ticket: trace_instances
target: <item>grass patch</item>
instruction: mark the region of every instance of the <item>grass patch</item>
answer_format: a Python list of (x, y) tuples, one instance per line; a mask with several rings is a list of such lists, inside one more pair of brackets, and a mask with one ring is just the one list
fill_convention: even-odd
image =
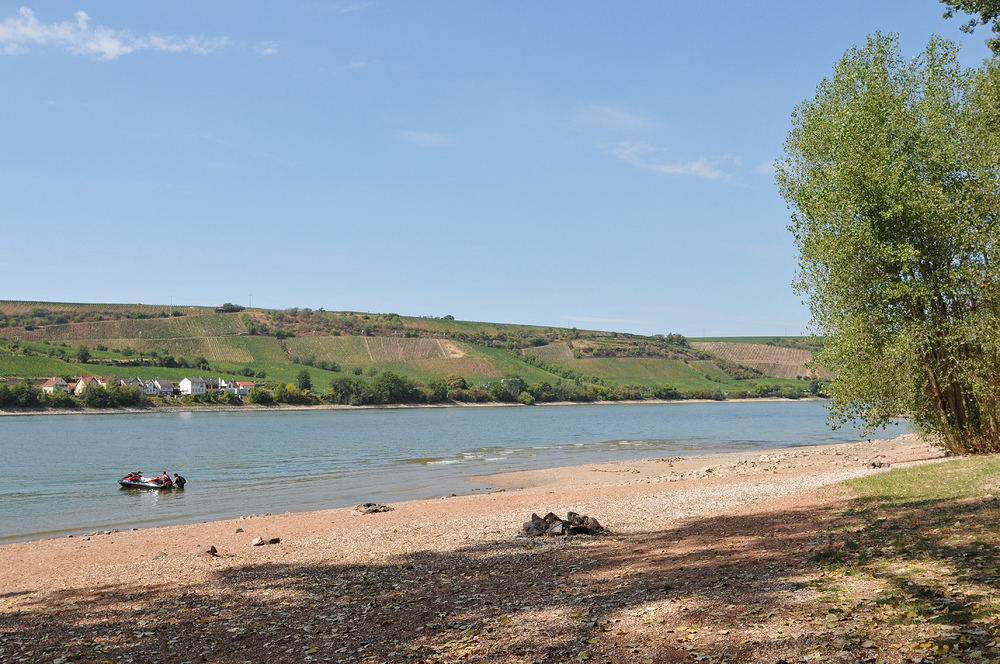
[(833, 537), (829, 544), (815, 553), (810, 560), (821, 570), (814, 582), (821, 611), (846, 604), (854, 622), (883, 625), (894, 641), (910, 641), (899, 649), (904, 661), (964, 662), (983, 661), (1000, 658), (997, 627), (1000, 622), (1000, 502), (992, 497), (999, 491), (1000, 458), (993, 456), (931, 464), (881, 473), (844, 483), (854, 496), (842, 514), (843, 520), (825, 529)]

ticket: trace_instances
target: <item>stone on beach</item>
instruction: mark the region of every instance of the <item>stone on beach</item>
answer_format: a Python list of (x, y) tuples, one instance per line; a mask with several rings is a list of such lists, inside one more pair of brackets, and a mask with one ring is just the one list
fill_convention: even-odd
[(605, 528), (601, 526), (597, 519), (586, 515), (580, 515), (574, 512), (568, 512), (565, 521), (550, 511), (544, 518), (532, 513), (530, 521), (524, 522), (519, 535), (527, 537), (579, 535), (596, 535), (606, 532)]
[(369, 502), (355, 506), (354, 511), (360, 514), (366, 514), (388, 512), (395, 510), (386, 504), (382, 504)]

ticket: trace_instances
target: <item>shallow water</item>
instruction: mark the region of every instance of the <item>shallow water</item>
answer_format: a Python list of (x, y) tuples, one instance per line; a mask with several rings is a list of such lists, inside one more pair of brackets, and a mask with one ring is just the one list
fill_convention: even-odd
[[(830, 431), (822, 402), (747, 402), (545, 406), (528, 408), (449, 408), (169, 413), (0, 417), (0, 543), (90, 531), (226, 519), (242, 515), (325, 509), (367, 502), (389, 502), (487, 490), (488, 486), (467, 481), (467, 477), (503, 471), (552, 467), (615, 460), (846, 442), (860, 438), (854, 430)], [(158, 492), (120, 489), (116, 480), (132, 469), (150, 475), (177, 471), (189, 481), (185, 491)], [(899, 426), (884, 438), (907, 432)]]

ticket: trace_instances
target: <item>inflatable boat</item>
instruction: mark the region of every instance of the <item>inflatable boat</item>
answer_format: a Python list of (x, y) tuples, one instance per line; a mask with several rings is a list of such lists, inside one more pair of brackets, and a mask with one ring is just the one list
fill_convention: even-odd
[(121, 486), (127, 488), (132, 488), (161, 490), (174, 488), (172, 484), (164, 485), (160, 477), (146, 477), (136, 473), (131, 473), (117, 481)]

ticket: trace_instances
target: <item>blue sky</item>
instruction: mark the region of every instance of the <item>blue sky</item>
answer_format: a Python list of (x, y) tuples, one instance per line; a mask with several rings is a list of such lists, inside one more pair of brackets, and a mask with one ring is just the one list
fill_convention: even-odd
[(51, 2), (28, 4), (0, 2), (0, 299), (244, 305), (366, 311), (692, 336), (803, 333), (809, 313), (789, 288), (796, 266), (785, 207), (768, 166), (780, 155), (794, 106), (809, 96), (843, 53), (875, 30), (900, 33), (903, 53), (914, 56), (934, 33), (963, 42), (964, 64), (977, 67), (987, 55), (984, 29), (969, 37), (958, 30), (963, 18), (944, 20), (937, 0), (656, 3), (557, 2), (527, 3), (413, 2)]

